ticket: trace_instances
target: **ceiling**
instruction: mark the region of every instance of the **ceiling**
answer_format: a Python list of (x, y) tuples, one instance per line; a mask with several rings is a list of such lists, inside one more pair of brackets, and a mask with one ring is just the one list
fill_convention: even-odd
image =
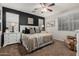
[(6, 7), (17, 10), (29, 13), (37, 15), (46, 17), (47, 16), (51, 15), (64, 13), (72, 10), (77, 9), (79, 8), (79, 3), (55, 3), (55, 6), (52, 7), (53, 11), (54, 12), (46, 12), (42, 14), (40, 11), (38, 11), (34, 13), (32, 12), (34, 9), (35, 8), (39, 8), (40, 7), (40, 3), (2, 3), (1, 5), (5, 7)]

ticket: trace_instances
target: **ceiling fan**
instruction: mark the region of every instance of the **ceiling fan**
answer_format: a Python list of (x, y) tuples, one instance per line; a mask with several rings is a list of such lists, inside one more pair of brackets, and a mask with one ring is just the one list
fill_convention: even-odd
[(33, 8), (35, 9), (31, 12), (37, 12), (39, 10), (42, 12), (40, 13), (48, 12), (46, 11), (52, 12), (53, 11), (51, 7), (55, 5), (55, 3), (40, 3), (40, 7), (38, 8)]

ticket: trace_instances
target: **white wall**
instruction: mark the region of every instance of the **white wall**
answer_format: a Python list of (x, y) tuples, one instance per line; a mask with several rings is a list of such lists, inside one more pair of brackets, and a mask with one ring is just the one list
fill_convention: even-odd
[(48, 21), (50, 23), (54, 21), (55, 21), (55, 26), (47, 27), (46, 27), (46, 31), (54, 33), (53, 34), (53, 38), (59, 40), (64, 41), (64, 39), (66, 39), (68, 35), (75, 36), (75, 31), (58, 31), (58, 17), (64, 16), (68, 16), (69, 14), (73, 14), (78, 12), (78, 14), (79, 12), (79, 11), (78, 11), (79, 9), (78, 10), (76, 10), (70, 12), (70, 11), (63, 14), (53, 15), (46, 17), (46, 23), (45, 21), (46, 24), (44, 25), (47, 25)]

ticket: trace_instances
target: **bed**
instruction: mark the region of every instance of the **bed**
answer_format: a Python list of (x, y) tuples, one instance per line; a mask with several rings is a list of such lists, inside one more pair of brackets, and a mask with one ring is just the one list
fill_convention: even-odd
[[(8, 55), (25, 55), (41, 47), (46, 46), (46, 45), (53, 43), (53, 38), (51, 33), (46, 33), (47, 32), (35, 33), (35, 34), (23, 34), (23, 33), (13, 33), (13, 34), (10, 33), (5, 33), (4, 37), (6, 40), (4, 40), (4, 45), (3, 48), (1, 48), (1, 50), (3, 53), (7, 53)], [(13, 34), (18, 34), (19, 35), (19, 37), (17, 35), (18, 39), (15, 40), (13, 37), (14, 37)], [(12, 37), (9, 37), (12, 36)], [(8, 38), (8, 39), (5, 38)], [(11, 35), (9, 36), (9, 35)], [(3, 48), (5, 48), (3, 49)], [(5, 49), (5, 51), (4, 50)], [(12, 50), (14, 50), (12, 51)], [(15, 53), (15, 52), (17, 52)], [(20, 38), (20, 39), (19, 38)], [(9, 53), (8, 52), (9, 52)], [(1, 55), (1, 54), (0, 55)], [(4, 54), (3, 54), (4, 55)]]
[(53, 38), (51, 33), (48, 33), (44, 32), (46, 33), (42, 32), (44, 33), (40, 33), (30, 34), (22, 34), (22, 43), (24, 47), (25, 47), (28, 52), (31, 52), (39, 48), (47, 45), (51, 43), (53, 43)]
[[(28, 52), (31, 52), (39, 48), (47, 45), (53, 43), (53, 40), (52, 33), (48, 33), (44, 31), (40, 32), (39, 29), (39, 27), (33, 26), (35, 27), (31, 26), (32, 27), (28, 26), (28, 27), (32, 28), (36, 28), (37, 29), (36, 32), (35, 31), (34, 33), (32, 29), (29, 34), (25, 33), (25, 34), (21, 31), (25, 30), (26, 26), (21, 26), (20, 28), (20, 32), (14, 33), (9, 32), (11, 33), (4, 33), (4, 43), (3, 47), (6, 47), (7, 45), (19, 43), (23, 45)], [(32, 31), (33, 32), (31, 32), (31, 31)]]

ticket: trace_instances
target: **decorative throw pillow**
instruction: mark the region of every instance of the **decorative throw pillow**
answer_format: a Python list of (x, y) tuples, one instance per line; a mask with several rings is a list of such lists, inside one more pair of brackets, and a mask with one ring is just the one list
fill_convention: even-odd
[(34, 30), (36, 34), (36, 30), (34, 26)]
[(30, 33), (30, 30), (26, 28), (25, 29), (25, 33), (28, 34)]
[(36, 29), (36, 33), (40, 33), (40, 30), (38, 26), (37, 28), (34, 29)]
[(30, 34), (34, 34), (35, 33), (34, 28), (30, 28)]
[(25, 33), (25, 30), (22, 30), (22, 33)]

